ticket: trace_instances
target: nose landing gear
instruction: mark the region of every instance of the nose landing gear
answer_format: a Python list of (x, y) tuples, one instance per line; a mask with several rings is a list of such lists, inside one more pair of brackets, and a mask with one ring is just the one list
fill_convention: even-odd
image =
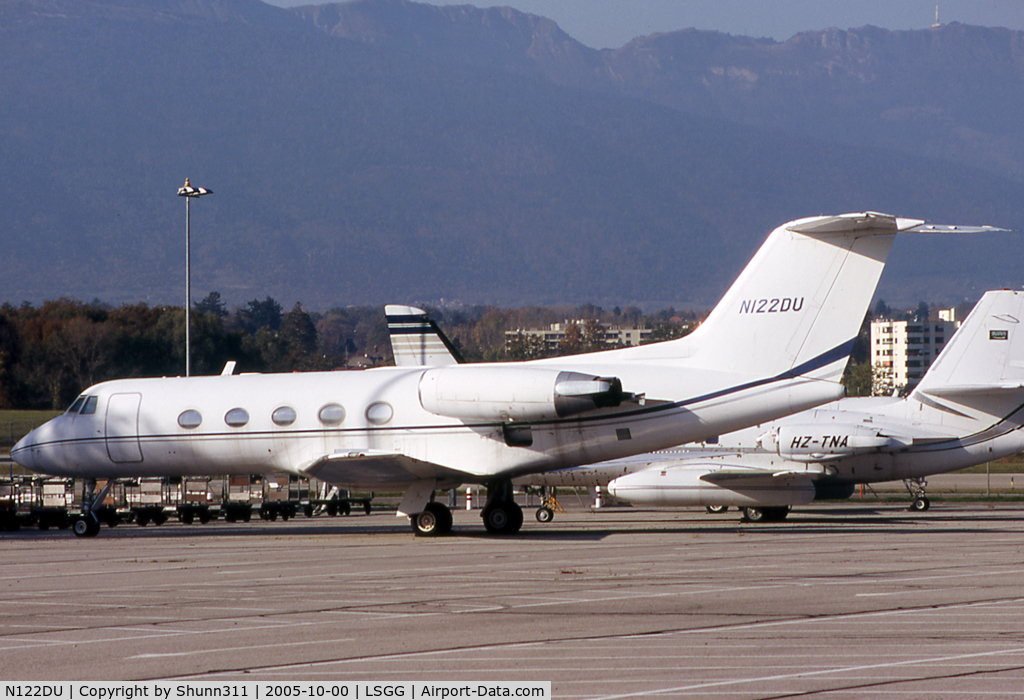
[(83, 497), (81, 514), (74, 517), (72, 524), (72, 530), (76, 537), (96, 537), (100, 530), (100, 522), (95, 509), (96, 504), (101, 504), (116, 482), (112, 479), (108, 480), (102, 490), (97, 495), (96, 490), (96, 479), (86, 479), (83, 486)]
[(904, 480), (904, 484), (913, 499), (908, 510), (917, 511), (927, 511), (930, 507), (930, 501), (926, 495), (926, 479), (922, 478), (917, 478), (913, 479), (908, 479)]

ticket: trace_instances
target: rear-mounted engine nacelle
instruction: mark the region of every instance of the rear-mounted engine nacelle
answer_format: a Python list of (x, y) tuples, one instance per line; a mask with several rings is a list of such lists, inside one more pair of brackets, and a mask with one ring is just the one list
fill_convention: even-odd
[(505, 421), (535, 421), (566, 417), (601, 408), (618, 406), (624, 398), (620, 380), (614, 377), (600, 377), (581, 373), (535, 368), (497, 367), (493, 366), (459, 366), (430, 369), (423, 373), (419, 386), (420, 402), (424, 409), (435, 414), (466, 420)]
[(778, 453), (783, 458), (795, 461), (808, 462), (844, 457), (883, 449), (889, 447), (897, 447), (902, 443), (894, 438), (880, 434), (879, 428), (865, 425), (851, 424), (806, 424), (780, 426), (775, 430), (762, 436), (759, 441), (764, 449)]

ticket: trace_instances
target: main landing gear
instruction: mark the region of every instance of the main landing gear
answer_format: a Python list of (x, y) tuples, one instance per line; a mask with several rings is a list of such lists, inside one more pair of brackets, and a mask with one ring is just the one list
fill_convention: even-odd
[(442, 536), (450, 533), (453, 525), (453, 518), (451, 510), (447, 506), (435, 501), (429, 501), (420, 513), (414, 514), (411, 518), (412, 529), (417, 536), (430, 537)]
[(917, 478), (913, 479), (908, 479), (904, 480), (904, 484), (913, 499), (908, 510), (917, 511), (927, 511), (930, 507), (930, 501), (926, 496), (926, 479), (922, 478)]
[(87, 479), (84, 484), (82, 510), (80, 515), (74, 517), (71, 528), (76, 537), (95, 537), (100, 532), (100, 521), (96, 512), (95, 504), (101, 504), (115, 483), (113, 479), (108, 480), (103, 489), (96, 494), (96, 479)]
[(522, 509), (514, 500), (512, 496), (512, 484), (510, 479), (488, 484), (488, 492), (487, 501), (481, 514), (486, 529), (489, 533), (500, 535), (514, 534), (521, 529), (524, 517)]
[[(481, 514), (487, 532), (496, 535), (514, 534), (520, 530), (523, 524), (524, 517), (522, 508), (512, 499), (512, 485), (510, 479), (488, 484), (488, 494), (486, 503)], [(444, 504), (431, 500), (424, 507), (422, 511), (411, 516), (411, 526), (415, 536), (426, 537), (435, 537), (447, 535), (451, 532), (453, 521), (452, 511)]]
[(767, 506), (763, 507), (743, 507), (744, 519), (750, 522), (775, 522), (784, 520), (788, 515), (790, 510), (789, 506), (780, 506), (770, 507)]

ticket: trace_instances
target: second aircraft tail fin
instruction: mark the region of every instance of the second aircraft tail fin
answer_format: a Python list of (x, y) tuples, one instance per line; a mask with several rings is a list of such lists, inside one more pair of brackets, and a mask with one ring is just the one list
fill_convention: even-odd
[(385, 311), (396, 366), (441, 366), (452, 365), (464, 362), (463, 357), (437, 325), (423, 310), (411, 306), (387, 305)]
[(1001, 415), (1024, 400), (1024, 317), (1024, 292), (1011, 290), (987, 291), (941, 352), (909, 397), (928, 403), (928, 396), (965, 403), (994, 415)]

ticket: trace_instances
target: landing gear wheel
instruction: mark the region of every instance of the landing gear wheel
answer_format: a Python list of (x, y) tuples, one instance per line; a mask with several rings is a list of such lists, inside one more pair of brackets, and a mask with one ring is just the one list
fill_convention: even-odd
[(428, 502), (423, 511), (412, 516), (411, 523), (414, 532), (417, 536), (432, 537), (448, 534), (451, 530), (453, 522), (451, 511), (445, 505), (435, 502)]
[(78, 537), (94, 537), (100, 532), (100, 523), (96, 520), (89, 516), (84, 516), (76, 519), (72, 526), (73, 533)]
[(788, 516), (789, 510), (789, 506), (780, 506), (776, 507), (747, 507), (743, 509), (745, 520), (752, 522), (775, 522), (784, 520)]
[(728, 506), (720, 505), (710, 505), (705, 507), (708, 514), (719, 514), (724, 513), (728, 511)]
[(523, 512), (520, 506), (513, 501), (499, 501), (485, 508), (482, 513), (485, 527), (488, 532), (494, 534), (513, 534), (519, 531), (523, 523)]
[(536, 511), (535, 515), (537, 522), (546, 523), (552, 521), (554, 516), (554, 511), (548, 507), (539, 507)]
[(750, 522), (761, 522), (767, 519), (763, 508), (747, 507), (743, 509), (744, 519)]
[(511, 528), (510, 533), (517, 533), (521, 528), (524, 521), (524, 514), (522, 508), (513, 501), (509, 504), (511, 511), (510, 513), (511, 517), (511, 523), (510, 521)]
[(930, 501), (926, 495), (926, 479), (922, 478), (904, 480), (904, 484), (912, 497), (912, 501), (909, 510), (914, 511), (925, 511), (929, 509), (930, 505)]

